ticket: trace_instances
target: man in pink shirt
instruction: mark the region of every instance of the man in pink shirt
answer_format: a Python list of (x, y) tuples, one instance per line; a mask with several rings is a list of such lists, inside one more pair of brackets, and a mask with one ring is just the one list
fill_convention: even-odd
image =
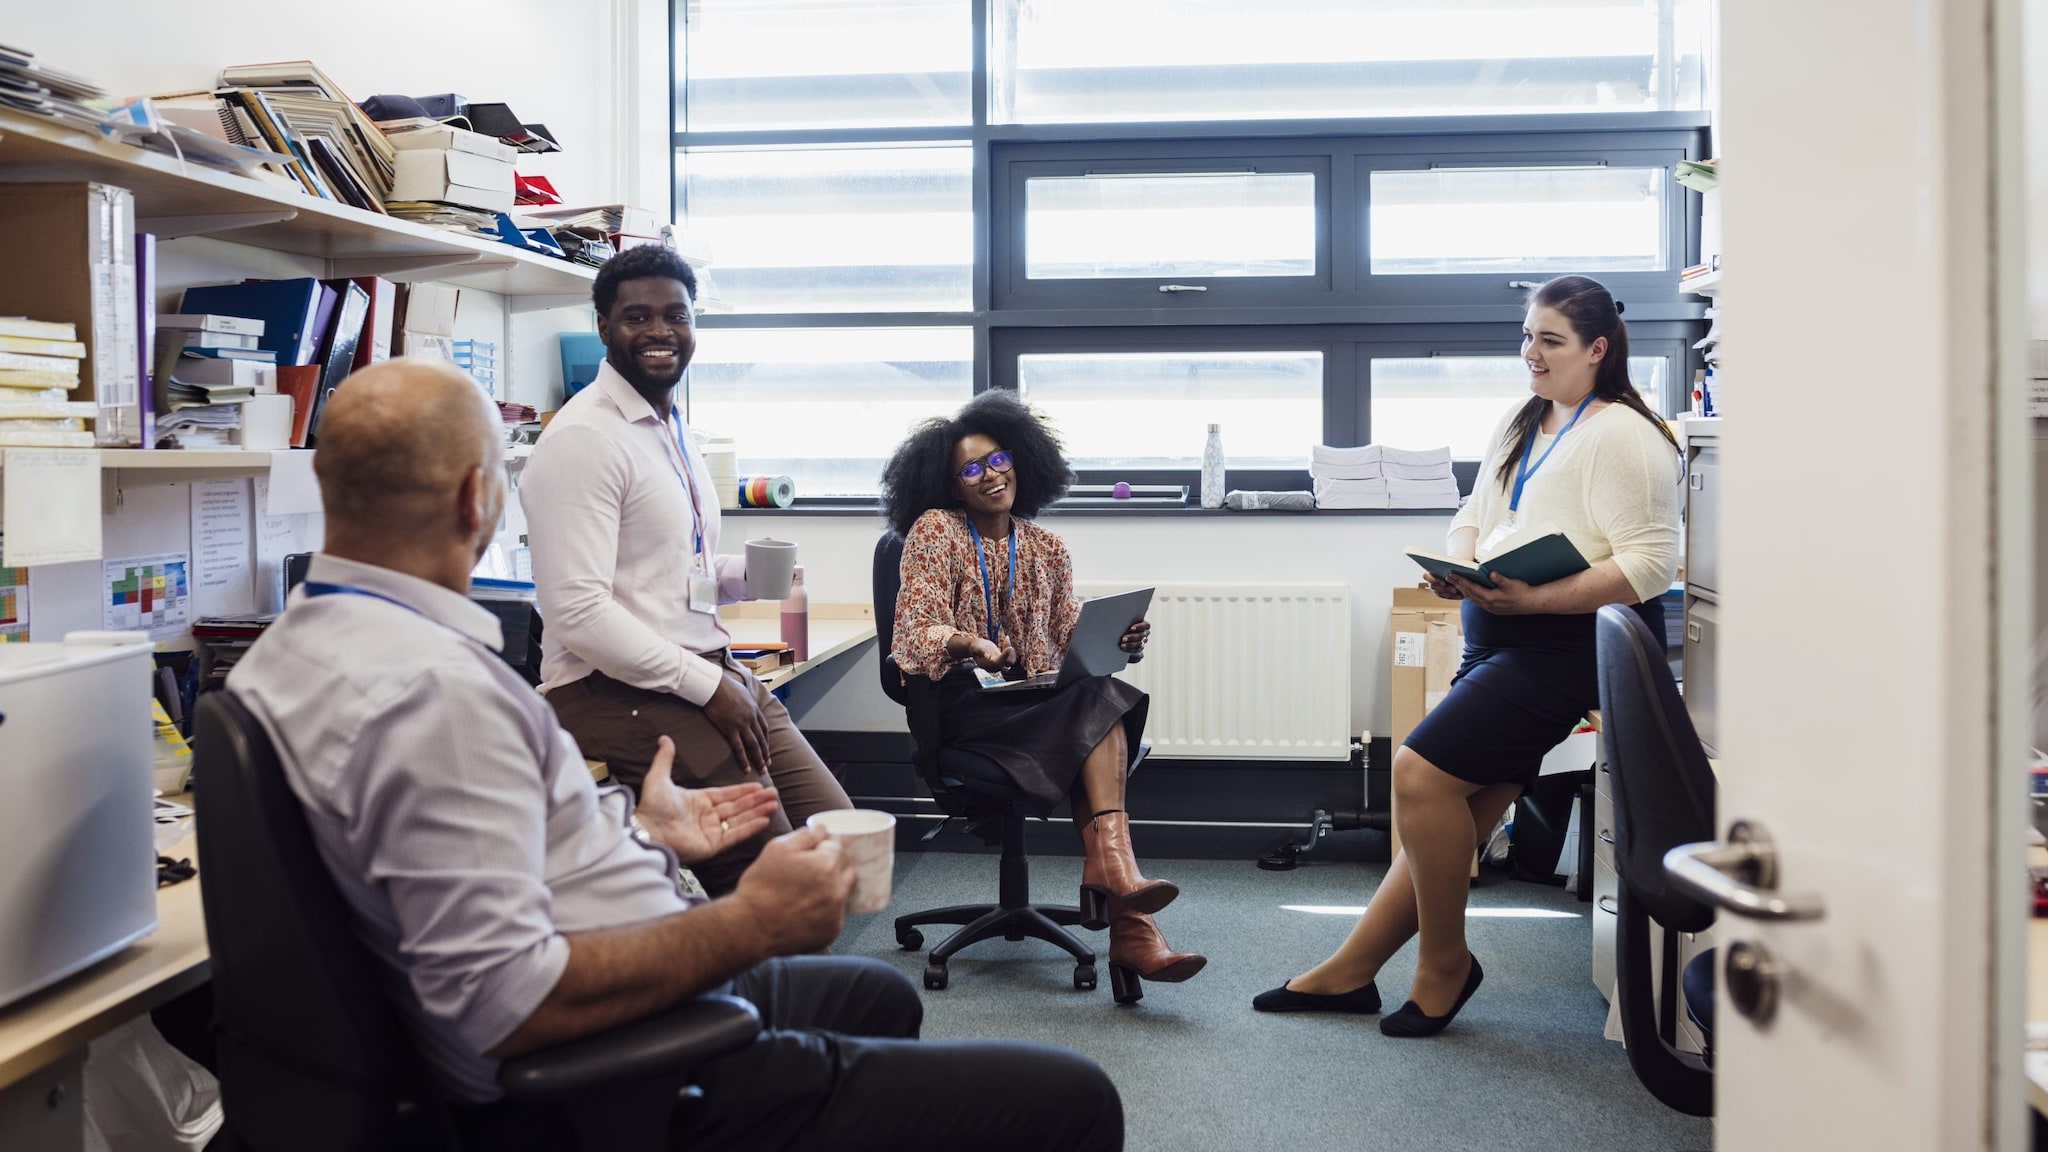
[(744, 599), (745, 558), (719, 554), (720, 512), (713, 480), (681, 416), (677, 386), (694, 351), (694, 272), (666, 246), (642, 246), (620, 253), (601, 269), (592, 288), (599, 333), (608, 353), (595, 381), (569, 400), (548, 426), (527, 465), (520, 490), (543, 620), (543, 692), (586, 755), (606, 762), (614, 778), (638, 789), (658, 736), (671, 736), (676, 748), (672, 777), (686, 787), (699, 788), (765, 778), (779, 791), (783, 806), (765, 831), (693, 867), (713, 896), (729, 892), (765, 843), (818, 811), (851, 807), (845, 793), (792, 723), (785, 708), (729, 656), (730, 637), (716, 616), (717, 605)]

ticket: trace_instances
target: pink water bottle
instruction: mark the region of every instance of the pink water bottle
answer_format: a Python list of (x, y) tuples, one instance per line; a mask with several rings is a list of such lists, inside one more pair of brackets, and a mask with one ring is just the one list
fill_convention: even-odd
[(793, 567), (791, 588), (787, 597), (780, 602), (781, 641), (791, 647), (797, 662), (808, 660), (808, 600), (803, 581), (803, 567), (798, 565)]

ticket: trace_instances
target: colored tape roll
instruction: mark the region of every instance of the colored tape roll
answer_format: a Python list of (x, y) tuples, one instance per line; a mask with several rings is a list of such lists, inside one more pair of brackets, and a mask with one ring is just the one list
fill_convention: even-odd
[(792, 479), (787, 476), (757, 476), (740, 478), (738, 488), (740, 506), (746, 508), (786, 508), (792, 505), (794, 498), (794, 487)]

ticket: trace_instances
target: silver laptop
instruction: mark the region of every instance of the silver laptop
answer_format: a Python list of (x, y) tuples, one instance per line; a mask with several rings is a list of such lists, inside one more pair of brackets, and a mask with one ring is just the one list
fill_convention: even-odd
[(1018, 680), (982, 684), (983, 692), (1015, 692), (1057, 688), (1089, 677), (1112, 674), (1128, 665), (1129, 655), (1120, 648), (1120, 640), (1133, 624), (1143, 619), (1155, 588), (1147, 587), (1113, 595), (1085, 600), (1059, 669)]

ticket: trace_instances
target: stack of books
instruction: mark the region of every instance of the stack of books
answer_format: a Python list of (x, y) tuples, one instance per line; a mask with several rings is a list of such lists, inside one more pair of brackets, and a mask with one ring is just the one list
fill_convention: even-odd
[(23, 317), (0, 317), (0, 447), (92, 447), (96, 440), (87, 422), (96, 415), (97, 406), (89, 402), (73, 402), (71, 395), (81, 382), (80, 364), (86, 353), (85, 345), (77, 340), (74, 324), (33, 320)]
[(396, 150), (375, 124), (317, 67), (306, 61), (232, 67), (221, 70), (215, 93), (230, 109), (246, 140), (293, 158), (286, 171), (310, 194), (382, 214), (395, 180)]
[(1376, 445), (1342, 448), (1319, 445), (1312, 449), (1310, 469), (1318, 507), (1332, 509), (1391, 508), (1457, 508), (1461, 495), (1452, 468), (1450, 448), (1411, 450)]

